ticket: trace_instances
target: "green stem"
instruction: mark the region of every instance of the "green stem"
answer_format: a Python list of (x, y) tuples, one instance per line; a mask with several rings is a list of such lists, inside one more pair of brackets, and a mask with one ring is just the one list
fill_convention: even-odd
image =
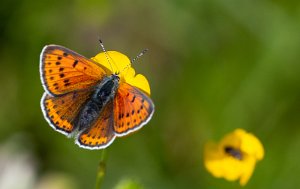
[(107, 150), (105, 149), (103, 149), (101, 155), (100, 161), (98, 167), (96, 179), (96, 185), (95, 189), (101, 189), (101, 186), (104, 179), (106, 168), (107, 152)]

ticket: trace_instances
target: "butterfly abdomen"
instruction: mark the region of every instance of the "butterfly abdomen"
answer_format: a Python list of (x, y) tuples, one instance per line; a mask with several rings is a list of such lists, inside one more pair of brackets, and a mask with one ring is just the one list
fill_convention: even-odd
[(106, 78), (98, 85), (96, 87), (94, 91), (91, 96), (83, 106), (79, 114), (78, 114), (76, 127), (80, 130), (79, 131), (83, 129), (83, 128), (87, 128), (94, 123), (95, 120), (98, 119), (100, 114), (104, 107), (108, 102), (114, 98), (116, 90), (117, 90), (118, 86), (119, 79), (117, 75), (113, 75), (111, 76)]

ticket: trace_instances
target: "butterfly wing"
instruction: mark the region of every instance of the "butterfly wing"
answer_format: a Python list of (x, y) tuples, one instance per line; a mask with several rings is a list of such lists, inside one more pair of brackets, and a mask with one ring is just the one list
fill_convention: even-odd
[(56, 45), (49, 45), (44, 47), (41, 53), (40, 58), (40, 70), (41, 78), (45, 91), (53, 95), (59, 95), (67, 93), (71, 91), (88, 88), (94, 85), (106, 75), (106, 71), (100, 65), (96, 63), (92, 60), (84, 57), (64, 47)]
[(45, 118), (52, 128), (53, 128), (57, 131), (64, 134), (65, 135), (69, 136), (75, 129), (74, 123), (77, 115), (79, 113), (80, 109), (86, 100), (90, 97), (91, 92), (90, 90), (86, 90), (84, 91), (78, 91), (72, 92), (62, 95), (56, 97), (48, 94), (45, 92), (41, 100), (41, 107)]
[(154, 112), (154, 105), (151, 99), (145, 94), (138, 89), (126, 83), (121, 83), (114, 100), (114, 130), (117, 136), (123, 136), (140, 128), (148, 122), (151, 118)]
[(109, 101), (104, 107), (98, 119), (88, 128), (84, 130), (79, 135), (76, 141), (77, 144), (81, 147), (89, 149), (101, 149), (105, 148), (111, 144), (115, 138), (115, 135), (113, 129), (113, 124), (114, 120), (113, 113), (113, 105), (112, 101)]

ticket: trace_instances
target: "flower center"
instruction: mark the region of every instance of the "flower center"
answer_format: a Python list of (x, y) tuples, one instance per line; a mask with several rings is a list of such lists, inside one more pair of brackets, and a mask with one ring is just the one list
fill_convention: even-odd
[(235, 159), (242, 160), (243, 156), (242, 152), (238, 149), (236, 149), (230, 146), (226, 146), (224, 149), (225, 153), (226, 153), (231, 156), (235, 158)]

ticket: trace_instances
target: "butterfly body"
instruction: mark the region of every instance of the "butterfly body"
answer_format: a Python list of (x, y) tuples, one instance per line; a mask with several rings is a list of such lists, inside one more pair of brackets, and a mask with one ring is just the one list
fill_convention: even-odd
[(93, 123), (99, 116), (100, 115), (103, 108), (108, 102), (114, 99), (116, 91), (117, 91), (119, 83), (119, 78), (117, 75), (113, 74), (111, 76), (107, 77), (104, 78), (101, 83), (96, 86), (94, 91), (91, 96), (87, 101), (81, 108), (81, 110), (77, 116), (76, 128), (80, 131), (85, 128), (91, 127), (89, 126), (93, 124)]
[(151, 118), (154, 112), (154, 105), (149, 96), (150, 92), (150, 88), (147, 79), (140, 74), (135, 76), (135, 71), (130, 66), (130, 60), (124, 55), (115, 51), (108, 51), (104, 53), (100, 53), (92, 59), (86, 58), (67, 48), (56, 45), (48, 45), (43, 48), (40, 57), (40, 69), (41, 79), (45, 92), (41, 100), (41, 106), (44, 117), (51, 127), (57, 131), (67, 136), (75, 136), (75, 141), (80, 147), (88, 149), (103, 149), (110, 145), (116, 137), (124, 136), (139, 129), (147, 123)]

